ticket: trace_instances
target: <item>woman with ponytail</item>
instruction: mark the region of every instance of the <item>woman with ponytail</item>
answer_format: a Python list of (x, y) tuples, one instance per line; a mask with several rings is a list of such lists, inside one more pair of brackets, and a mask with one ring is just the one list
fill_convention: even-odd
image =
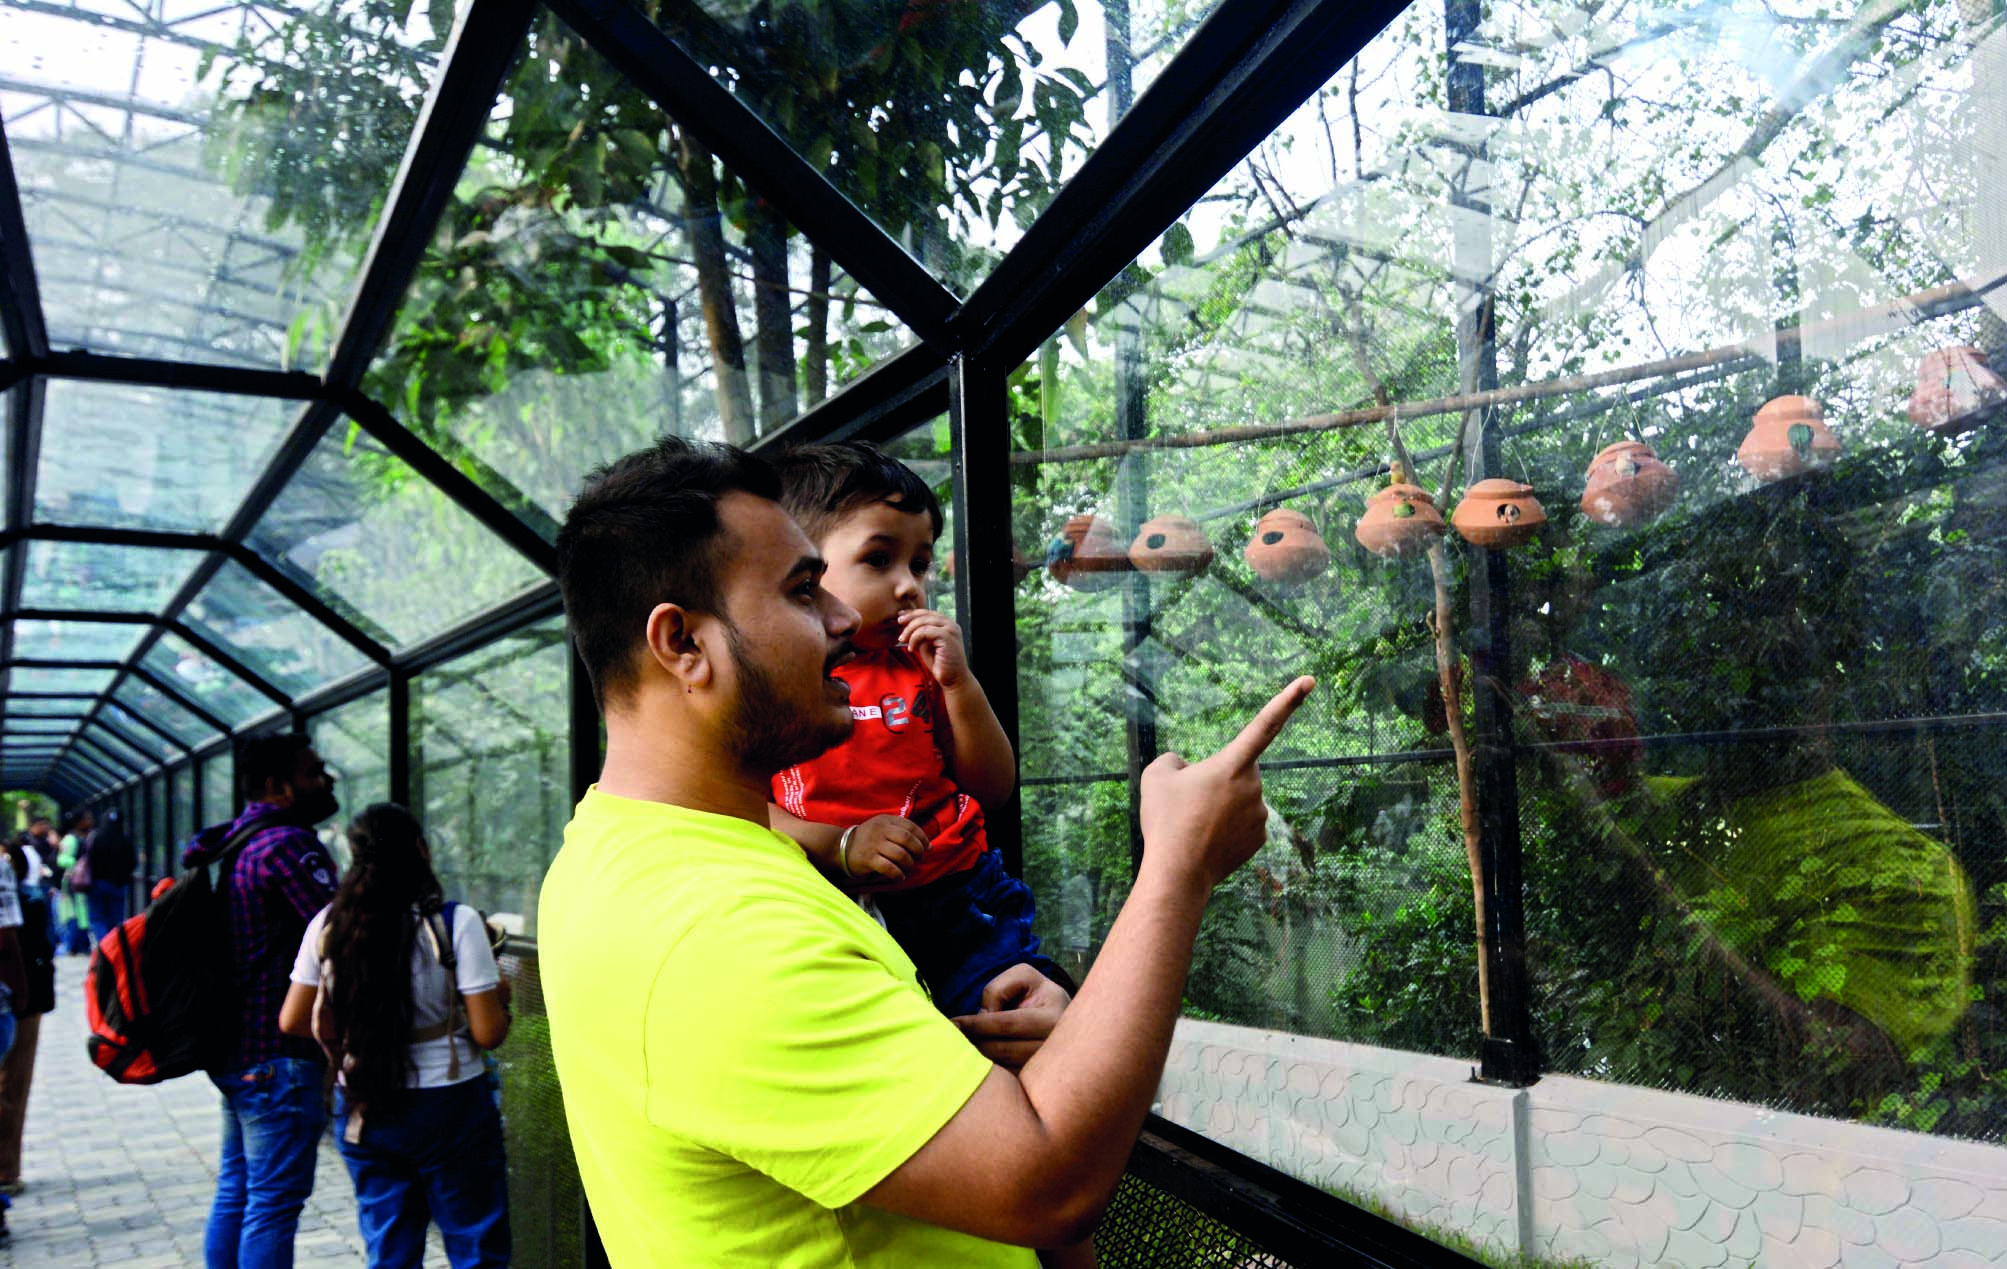
[(335, 1125), (341, 1151), (356, 1187), (360, 1225), (372, 1269), (401, 1269), (422, 1262), (428, 1221), (437, 1224), (454, 1269), (507, 1265), (511, 1254), (501, 1124), (480, 1051), (500, 1046), (508, 1031), (508, 985), (501, 980), (479, 915), (468, 906), (444, 903), (419, 823), (403, 806), (378, 802), (356, 818), (347, 830), (353, 861), (333, 900), (306, 928), (280, 1018), (281, 1031), (318, 1038), (336, 1078)]

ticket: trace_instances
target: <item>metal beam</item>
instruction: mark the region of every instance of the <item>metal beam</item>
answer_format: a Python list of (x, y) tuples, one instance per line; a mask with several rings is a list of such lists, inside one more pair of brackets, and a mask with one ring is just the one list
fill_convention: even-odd
[(894, 355), (776, 431), (758, 439), (750, 448), (760, 452), (778, 452), (790, 446), (855, 438), (884, 442), (949, 411), (949, 361), (938, 349), (922, 343)]
[(1352, 5), (1335, 0), (1223, 0), (953, 318), (955, 348), (1007, 367), (1017, 364), (1099, 292), (1407, 6), (1387, 0)]
[(25, 221), (24, 208), (4, 128), (0, 124), (0, 330), (5, 336), (9, 354), (16, 359), (38, 359), (48, 352), (46, 326)]
[(309, 401), (323, 394), (322, 384), (315, 376), (295, 371), (282, 371), (213, 364), (187, 363), (76, 350), (61, 350), (48, 353), (33, 364), (32, 371), (53, 378)]
[(392, 325), (438, 220), (448, 205), (537, 12), (536, 0), (472, 0), (460, 12), (441, 55), (442, 68), (426, 100), (375, 229), (348, 315), (336, 340), (325, 378), (332, 387), (358, 387)]
[(228, 737), (233, 731), (232, 725), (210, 712), (201, 704), (183, 693), (179, 687), (161, 678), (143, 666), (133, 666), (129, 668), (130, 676), (146, 684), (189, 712), (223, 736)]
[(642, 8), (622, 0), (551, 0), (550, 8), (600, 54), (798, 229), (811, 235), (840, 267), (927, 342), (945, 351), (951, 346), (950, 323), (959, 299), (753, 111), (648, 18)]
[(160, 623), (165, 627), (266, 697), (283, 706), (289, 706), (292, 700), (291, 695), (230, 652), (179, 619)]
[[(29, 379), (11, 397), (12, 413), (8, 450), (7, 498), (4, 523), (9, 532), (28, 525), (32, 520), (41, 436), (45, 390), (41, 380)], [(0, 608), (10, 611), (19, 607), (25, 577), (27, 551), (13, 550), (6, 552), (4, 568), (0, 568)], [(14, 629), (12, 621), (0, 626), (0, 664), (13, 661)], [(11, 675), (0, 674), (0, 723), (4, 723), (6, 690), (11, 684)], [(0, 189), (0, 218), (5, 216), (5, 189)], [(0, 224), (0, 235), (12, 231)], [(11, 172), (3, 178), (11, 184)]]

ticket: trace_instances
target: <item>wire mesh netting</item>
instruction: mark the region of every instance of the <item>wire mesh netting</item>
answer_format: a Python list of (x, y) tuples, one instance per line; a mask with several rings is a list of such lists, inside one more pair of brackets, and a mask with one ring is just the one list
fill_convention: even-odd
[(1108, 1269), (1163, 1269), (1167, 1266), (1216, 1267), (1220, 1269), (1288, 1269), (1288, 1263), (1263, 1249), (1257, 1242), (1182, 1199), (1127, 1173), (1094, 1235), (1097, 1262)]

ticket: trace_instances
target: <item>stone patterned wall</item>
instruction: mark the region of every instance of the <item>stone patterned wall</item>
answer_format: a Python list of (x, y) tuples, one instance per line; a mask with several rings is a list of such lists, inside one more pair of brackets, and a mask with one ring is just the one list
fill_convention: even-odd
[(1518, 1093), (1471, 1084), (1470, 1063), (1188, 1020), (1180, 1022), (1160, 1091), (1157, 1113), (1324, 1189), (1371, 1196), (1411, 1223), (1461, 1230), (1498, 1249), (1617, 1265), (1718, 1266), (2007, 1266), (2007, 1149), (1837, 1122), (1700, 1097), (1556, 1076)]

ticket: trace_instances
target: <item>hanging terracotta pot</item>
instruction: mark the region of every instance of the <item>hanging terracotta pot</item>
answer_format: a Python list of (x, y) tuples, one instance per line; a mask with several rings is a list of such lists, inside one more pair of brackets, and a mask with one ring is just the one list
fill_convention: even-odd
[(1678, 475), (1656, 455), (1654, 448), (1641, 441), (1625, 440), (1603, 448), (1590, 465), (1581, 506), (1585, 514), (1598, 523), (1625, 529), (1656, 517), (1671, 504), (1679, 488)]
[(1047, 567), (1058, 581), (1083, 591), (1102, 590), (1119, 583), (1119, 575), (1131, 567), (1126, 553), (1106, 521), (1090, 513), (1069, 517), (1059, 537), (1048, 548)]
[(1444, 521), (1427, 491), (1415, 485), (1398, 481), (1372, 495), (1367, 502), (1365, 512), (1355, 530), (1355, 538), (1365, 549), (1383, 558), (1399, 559), (1422, 553), (1447, 530)]
[(1923, 358), (1908, 410), (1911, 421), (1928, 430), (1956, 433), (1977, 425), (2007, 405), (2007, 381), (1989, 366), (1980, 350), (1967, 344), (1932, 351)]
[(1313, 521), (1301, 513), (1288, 508), (1275, 508), (1262, 517), (1244, 552), (1244, 559), (1255, 573), (1269, 582), (1288, 585), (1299, 584), (1319, 575), (1329, 564), (1329, 551)]
[(1825, 423), (1819, 403), (1805, 396), (1787, 395), (1773, 399), (1758, 410), (1752, 428), (1737, 450), (1738, 461), (1756, 478), (1768, 484), (1832, 464), (1842, 447)]
[(1144, 524), (1129, 549), (1128, 558), (1137, 571), (1193, 575), (1204, 571), (1215, 558), (1214, 548), (1199, 525), (1188, 517), (1177, 515), (1157, 516)]
[(1499, 478), (1481, 480), (1468, 488), (1453, 514), (1452, 523), (1462, 537), (1474, 545), (1491, 549), (1506, 549), (1530, 542), (1548, 518), (1530, 485)]

